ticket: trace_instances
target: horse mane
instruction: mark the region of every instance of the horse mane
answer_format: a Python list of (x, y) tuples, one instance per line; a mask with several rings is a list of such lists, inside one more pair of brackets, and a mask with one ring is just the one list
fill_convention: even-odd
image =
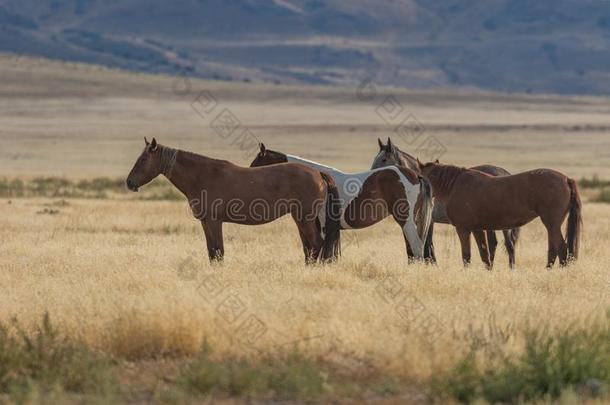
[(170, 174), (176, 162), (178, 150), (165, 146), (159, 145), (160, 149), (161, 157), (161, 172), (166, 175)]
[(440, 195), (446, 195), (451, 192), (452, 189), (458, 176), (468, 169), (465, 168), (451, 165), (433, 164), (432, 168), (428, 176), (432, 184), (435, 191)]
[[(403, 151), (396, 145), (392, 145), (391, 152), (395, 160), (401, 164), (401, 165), (406, 166), (415, 171), (419, 171), (417, 163), (417, 158), (416, 158), (408, 153)], [(386, 151), (387, 152), (388, 145), (385, 145)]]
[(174, 149), (164, 146), (164, 148), (172, 150), (176, 152), (177, 159), (183, 162), (204, 163), (219, 163), (217, 164), (226, 163), (232, 163), (226, 160), (213, 158), (193, 152), (183, 150), (179, 149)]
[(395, 145), (396, 152), (398, 155), (404, 157), (413, 161), (414, 162), (418, 161), (417, 160), (417, 158), (404, 151), (403, 151), (396, 146)]

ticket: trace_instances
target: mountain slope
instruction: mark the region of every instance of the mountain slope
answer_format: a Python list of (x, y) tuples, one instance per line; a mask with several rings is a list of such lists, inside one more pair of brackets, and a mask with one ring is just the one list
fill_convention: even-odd
[(373, 74), (376, 81), (383, 84), (422, 88), (468, 86), (512, 92), (607, 94), (610, 90), (610, 2), (559, 0), (487, 0), (483, 2), (452, 0), (326, 0), (178, 0), (170, 2), (163, 0), (53, 0), (47, 3), (28, 0), (4, 0), (0, 5), (0, 50), (63, 59), (90, 62), (148, 72), (185, 73), (207, 78), (235, 80), (355, 85), (366, 76)]

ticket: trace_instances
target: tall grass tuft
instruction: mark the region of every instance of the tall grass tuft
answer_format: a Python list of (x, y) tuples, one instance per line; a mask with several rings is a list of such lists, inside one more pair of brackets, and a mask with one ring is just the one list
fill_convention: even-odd
[(63, 338), (52, 325), (49, 315), (45, 314), (40, 325), (32, 332), (25, 332), (15, 320), (9, 325), (0, 322), (0, 392), (19, 396), (23, 399), (33, 389), (52, 392), (56, 391), (107, 396), (114, 392), (115, 382), (111, 363), (100, 355), (92, 351), (82, 344)]
[(593, 199), (594, 202), (610, 203), (610, 188), (604, 188), (606, 189), (602, 189), (600, 193), (595, 197)]
[(528, 327), (523, 331), (524, 347), (519, 355), (501, 355), (496, 358), (482, 356), (475, 348), (469, 353), (451, 370), (438, 376), (433, 382), (433, 390), (437, 396), (443, 398), (450, 397), (463, 403), (471, 403), (481, 398), (490, 403), (515, 403), (535, 401), (545, 398), (558, 399), (563, 393), (572, 391), (587, 396), (597, 397), (607, 395), (610, 384), (610, 314), (605, 322), (581, 328), (568, 328), (561, 330), (552, 330), (546, 327), (538, 328)]
[(610, 181), (606, 180), (600, 179), (598, 175), (594, 175), (590, 178), (582, 177), (578, 182), (580, 187), (584, 189), (601, 188), (603, 188), (610, 187)]
[(276, 398), (309, 400), (318, 398), (322, 393), (325, 380), (322, 374), (313, 363), (296, 352), (264, 358), (255, 362), (245, 359), (229, 359), (221, 361), (217, 361), (212, 358), (209, 347), (205, 344), (199, 355), (180, 375), (178, 384), (189, 393), (197, 395), (222, 395), (235, 396), (272, 395)]

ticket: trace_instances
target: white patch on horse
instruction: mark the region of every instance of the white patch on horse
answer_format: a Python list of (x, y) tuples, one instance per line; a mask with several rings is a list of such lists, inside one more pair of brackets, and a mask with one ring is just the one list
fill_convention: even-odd
[(405, 191), (405, 196), (409, 205), (409, 215), (403, 228), (403, 232), (415, 256), (421, 258), (423, 255), (424, 244), (417, 231), (417, 227), (415, 223), (415, 208), (420, 191), (419, 184), (411, 184), (406, 176), (395, 166), (387, 166), (359, 173), (344, 173), (335, 168), (328, 166), (292, 155), (286, 155), (288, 163), (299, 163), (317, 170), (326, 172), (332, 176), (337, 186), (338, 190), (339, 198), (341, 202), (341, 214), (340, 223), (342, 229), (353, 229), (346, 221), (345, 216), (349, 205), (361, 192), (366, 179), (377, 172), (385, 170), (393, 170), (397, 175)]
[(406, 222), (403, 227), (403, 231), (406, 236), (412, 251), (416, 257), (423, 257), (424, 244), (417, 231), (417, 226), (415, 223), (415, 208), (420, 192), (419, 184), (416, 185), (411, 183), (401, 171), (396, 166), (389, 166), (386, 168), (393, 168), (398, 175), (401, 182), (405, 190), (406, 197), (409, 205), (409, 214)]

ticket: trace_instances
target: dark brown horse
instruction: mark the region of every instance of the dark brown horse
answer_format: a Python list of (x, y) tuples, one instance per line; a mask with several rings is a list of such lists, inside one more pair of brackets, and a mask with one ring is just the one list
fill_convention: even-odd
[[(394, 165), (407, 167), (419, 173), (417, 159), (411, 155), (401, 150), (393, 144), (389, 137), (386, 145), (378, 138), (379, 151), (373, 162), (371, 169)], [(426, 247), (430, 250), (427, 255), (435, 260), (433, 241), (433, 228), (434, 223), (451, 224), (446, 212), (445, 204), (437, 201), (434, 205), (433, 217), (433, 223), (431, 224), (426, 243)], [(512, 228), (514, 229), (503, 230), (504, 242), (508, 255), (510, 268), (513, 269), (515, 265), (515, 253), (516, 245), (519, 235), (519, 228)], [(492, 266), (495, 258), (496, 248), (498, 243), (496, 233), (490, 229), (485, 231), (488, 242), (489, 252), (479, 250), (482, 261), (489, 254)], [(481, 165), (470, 168), (497, 177), (510, 175), (511, 173), (501, 167), (490, 165)]]
[(425, 254), (424, 240), (426, 242), (433, 208), (433, 201), (429, 182), (408, 168), (394, 166), (357, 173), (346, 173), (325, 165), (295, 156), (267, 149), (264, 144), (260, 144), (260, 152), (250, 165), (254, 167), (279, 164), (287, 162), (302, 164), (315, 170), (320, 170), (332, 176), (338, 189), (339, 197), (339, 210), (341, 229), (362, 229), (373, 225), (391, 215), (401, 227), (409, 260), (416, 258), (430, 260)]
[(338, 194), (336, 187), (331, 177), (319, 171), (295, 164), (287, 164), (257, 168), (243, 168), (227, 161), (214, 159), (160, 145), (154, 138), (149, 144), (145, 139), (146, 146), (137, 160), (126, 181), (128, 188), (134, 191), (162, 174), (187, 197), (194, 216), (202, 222), (210, 261), (222, 260), (224, 255), (222, 227), (223, 222), (251, 225), (265, 224), (290, 213), (297, 225), (303, 246), (306, 264), (313, 264), (319, 259), (323, 261), (334, 261), (339, 253), (340, 241), (339, 220), (334, 208)]
[[(548, 169), (538, 169), (504, 177), (493, 177), (480, 171), (435, 163), (418, 163), (421, 173), (431, 182), (435, 198), (445, 204), (448, 218), (455, 227), (460, 240), (464, 265), (470, 264), (470, 234), (474, 233), (475, 238), (482, 251), (488, 251), (484, 230), (505, 230), (523, 226), (537, 217), (541, 219), (548, 232), (548, 255), (547, 268), (552, 267), (558, 255), (562, 266), (578, 257), (579, 241), (582, 225), (580, 194), (575, 181), (556, 171)], [(562, 235), (561, 225), (568, 216), (566, 241)], [(483, 261), (491, 269), (491, 260), (486, 256)]]

